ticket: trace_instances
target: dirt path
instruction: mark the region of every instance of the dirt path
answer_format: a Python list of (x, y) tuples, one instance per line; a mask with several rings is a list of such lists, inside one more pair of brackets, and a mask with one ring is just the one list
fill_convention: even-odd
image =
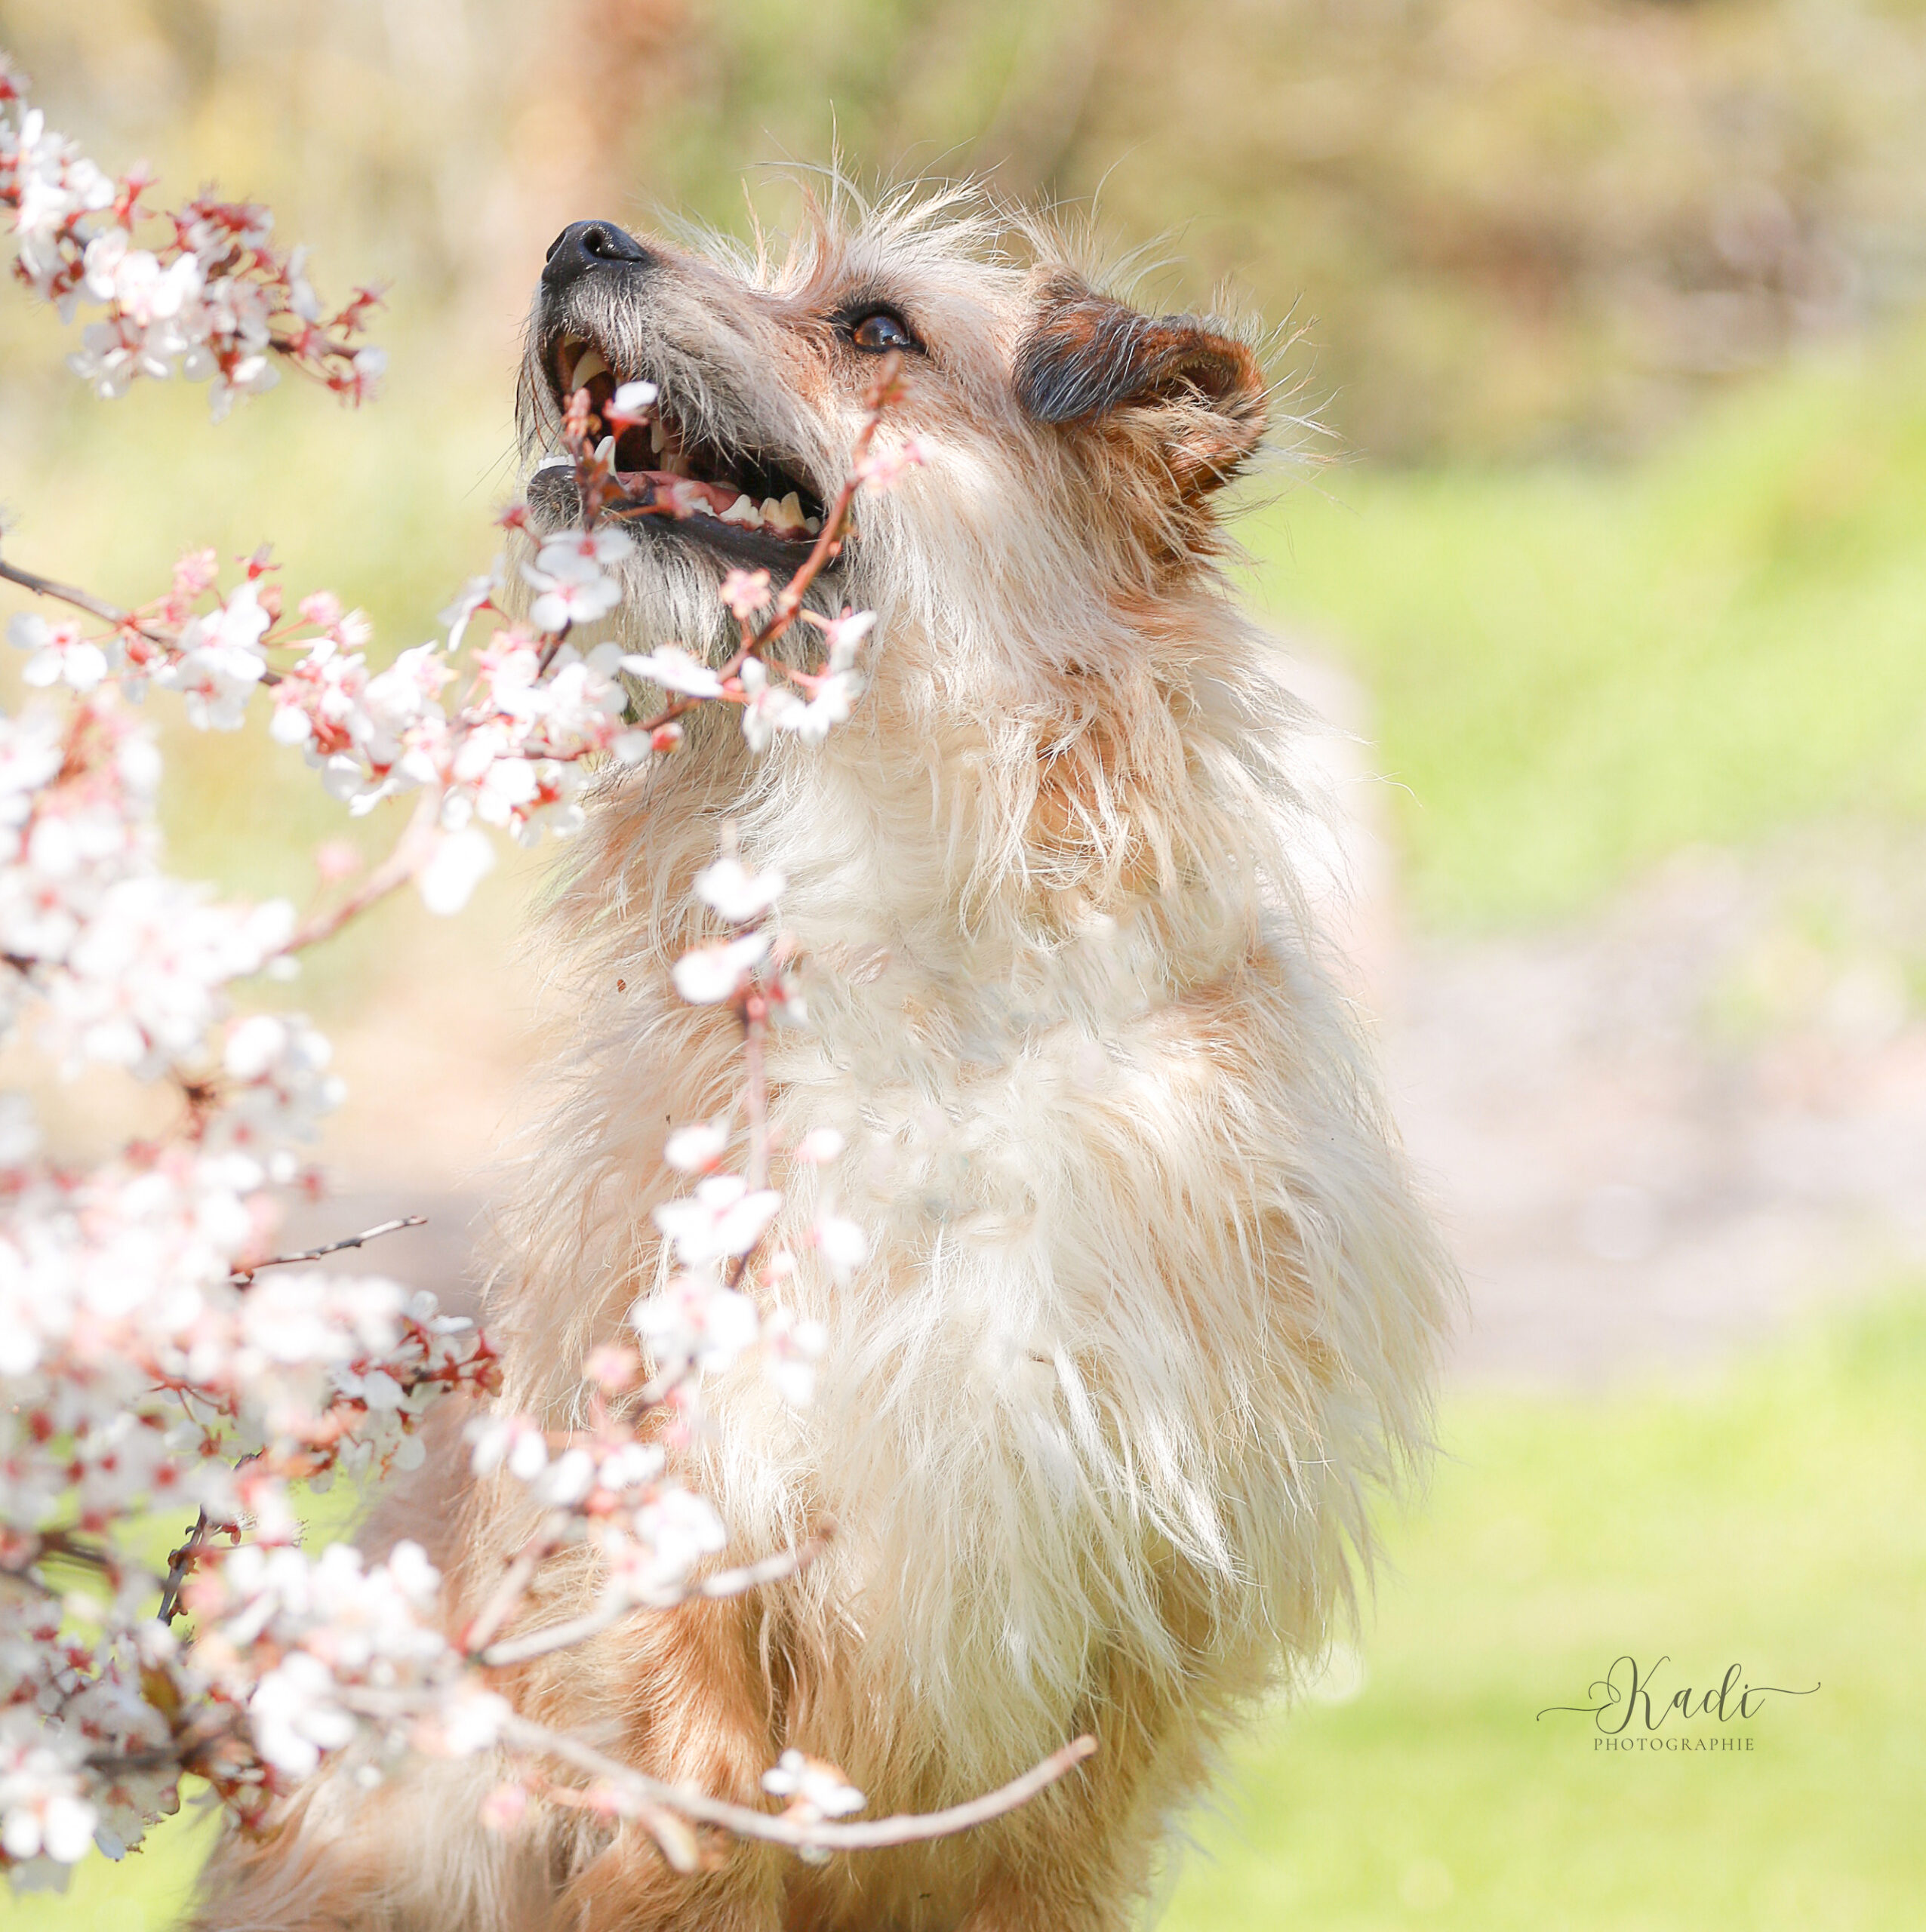
[(1688, 1365), (1763, 1333), (1811, 1300), (1872, 1292), (1926, 1263), (1926, 1035), (1915, 990), (1926, 983), (1926, 839), (1857, 828), (1808, 829), (1746, 855), (1688, 850), (1583, 921), (1534, 935), (1450, 943), (1401, 931), (1392, 866), (1376, 830), (1383, 788), (1372, 778), (1362, 694), (1325, 666), (1308, 664), (1301, 685), (1308, 701), (1352, 737), (1325, 736), (1318, 751), (1346, 818), (1345, 849), (1357, 890), (1346, 917), (1368, 1001), (1377, 1013), (1394, 1101), (1414, 1155), (1429, 1177), (1469, 1277), (1472, 1321), (1454, 1363), (1461, 1378), (1592, 1384), (1655, 1364)]

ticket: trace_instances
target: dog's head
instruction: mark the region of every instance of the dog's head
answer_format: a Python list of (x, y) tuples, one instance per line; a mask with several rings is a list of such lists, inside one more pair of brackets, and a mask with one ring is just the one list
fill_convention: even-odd
[(624, 625), (639, 643), (676, 635), (698, 646), (726, 635), (715, 586), (731, 565), (767, 567), (779, 583), (804, 558), (842, 478), (881, 358), (900, 351), (904, 373), (877, 446), (913, 435), (925, 458), (891, 492), (859, 498), (856, 534), (823, 586), (828, 596), (880, 611), (894, 637), (906, 623), (939, 651), (978, 635), (1000, 654), (1030, 638), (1062, 661), (1078, 650), (1041, 613), (1074, 606), (1087, 638), (1091, 614), (1166, 593), (1208, 569), (1217, 526), (1216, 493), (1253, 452), (1264, 430), (1267, 389), (1257, 355), (1227, 329), (1190, 316), (1150, 316), (1097, 291), (1036, 231), (1022, 261), (1011, 260), (981, 213), (937, 197), (816, 220), (781, 262), (720, 246), (698, 251), (632, 235), (609, 221), (578, 221), (555, 238), (542, 273), (529, 333), (519, 411), (537, 528), (561, 526), (579, 515), (572, 469), (555, 457), (565, 398), (584, 387), (599, 412), (620, 383), (642, 379), (657, 386), (657, 420), (617, 434), (613, 459), (624, 491), (646, 502), (680, 478), (685, 515), (634, 518), (639, 552), (629, 569)]

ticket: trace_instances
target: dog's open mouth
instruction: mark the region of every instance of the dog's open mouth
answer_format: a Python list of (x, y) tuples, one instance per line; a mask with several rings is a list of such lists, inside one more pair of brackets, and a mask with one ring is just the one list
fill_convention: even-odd
[[(629, 376), (611, 368), (601, 346), (580, 337), (564, 337), (549, 356), (548, 374), (558, 405), (565, 409), (576, 390), (588, 390), (598, 453), (609, 460), (619, 494), (605, 506), (604, 513), (626, 521), (648, 519), (726, 554), (791, 569), (808, 554), (822, 527), (824, 509), (821, 499), (798, 468), (760, 450), (727, 448), (691, 435), (677, 420), (672, 396), (659, 392), (648, 422), (605, 429), (615, 391)], [(558, 452), (537, 464), (537, 476), (573, 469), (571, 458)]]

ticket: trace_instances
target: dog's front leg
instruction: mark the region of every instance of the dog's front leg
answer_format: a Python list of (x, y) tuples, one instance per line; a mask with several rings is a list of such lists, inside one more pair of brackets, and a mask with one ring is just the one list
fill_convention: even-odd
[[(598, 1740), (615, 1730), (620, 1739), (602, 1748), (657, 1780), (762, 1809), (761, 1776), (776, 1757), (771, 1697), (758, 1652), (752, 1603), (740, 1600), (688, 1602), (670, 1611), (640, 1614), (574, 1656), (558, 1660), (531, 1697), (516, 1700), (538, 1722)], [(693, 1872), (677, 1872), (641, 1827), (630, 1824), (568, 1878), (550, 1923), (555, 1932), (777, 1932), (785, 1872), (794, 1854), (766, 1845), (719, 1841), (706, 1847), (712, 1863)]]

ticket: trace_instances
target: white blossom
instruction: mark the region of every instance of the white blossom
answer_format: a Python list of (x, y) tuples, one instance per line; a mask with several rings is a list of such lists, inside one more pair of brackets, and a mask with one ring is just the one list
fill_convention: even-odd
[(715, 1004), (734, 997), (746, 976), (768, 956), (773, 940), (767, 931), (755, 931), (733, 940), (694, 949), (676, 961), (671, 971), (674, 985), (682, 998), (693, 1004)]
[(811, 1229), (814, 1241), (839, 1282), (846, 1284), (868, 1255), (868, 1239), (861, 1227), (848, 1217), (826, 1211), (817, 1217)]
[(702, 1121), (685, 1125), (672, 1133), (665, 1145), (663, 1158), (668, 1165), (685, 1173), (703, 1173), (715, 1166), (727, 1149), (729, 1137), (725, 1123), (717, 1121)]
[(676, 1275), (663, 1291), (638, 1300), (630, 1312), (630, 1320), (661, 1373), (673, 1376), (692, 1366), (705, 1374), (721, 1374), (757, 1343), (761, 1321), (754, 1303), (746, 1296), (726, 1287), (708, 1272), (691, 1268)]
[(595, 1540), (605, 1563), (605, 1592), (620, 1604), (668, 1607), (682, 1598), (694, 1571), (705, 1557), (718, 1553), (727, 1546), (727, 1531), (712, 1503), (679, 1485), (666, 1485), (632, 1512), (600, 1525)]
[(721, 679), (715, 672), (679, 645), (663, 644), (645, 655), (631, 654), (621, 658), (621, 668), (632, 675), (648, 680), (669, 691), (697, 698), (718, 698), (723, 691)]
[(772, 1795), (790, 1798), (795, 1805), (817, 1816), (827, 1819), (845, 1816), (861, 1809), (867, 1801), (863, 1792), (850, 1784), (837, 1766), (810, 1757), (792, 1748), (783, 1751), (776, 1766), (763, 1774), (762, 1787)]
[(561, 632), (575, 624), (594, 621), (615, 608), (621, 598), (620, 586), (605, 569), (592, 537), (586, 552), (574, 546), (552, 543), (543, 546), (537, 563), (523, 565), (523, 576), (538, 593), (531, 609), (531, 620), (543, 632)]
[(694, 895), (732, 924), (749, 924), (772, 909), (787, 884), (781, 872), (774, 867), (751, 872), (733, 855), (725, 855), (697, 874), (694, 884)]
[(90, 691), (106, 675), (108, 666), (105, 652), (85, 638), (79, 623), (70, 619), (52, 624), (37, 612), (17, 613), (8, 624), (9, 641), (30, 654), (21, 675), (27, 684), (41, 688), (63, 682), (77, 691)]
[(716, 1260), (739, 1257), (755, 1245), (781, 1204), (781, 1193), (770, 1189), (751, 1190), (741, 1176), (718, 1173), (701, 1180), (690, 1197), (660, 1204), (653, 1212), (657, 1226), (672, 1244), (677, 1257), (688, 1267), (698, 1267)]
[(845, 1149), (845, 1137), (835, 1128), (819, 1126), (806, 1133), (794, 1149), (794, 1158), (809, 1165), (826, 1165), (838, 1158)]
[(814, 1398), (818, 1365), (828, 1350), (828, 1331), (820, 1321), (797, 1318), (790, 1309), (778, 1306), (762, 1319), (761, 1340), (766, 1373), (784, 1400), (795, 1407), (807, 1407)]
[(459, 912), (466, 906), (476, 885), (495, 864), (494, 849), (484, 833), (471, 829), (442, 835), (434, 854), (420, 875), (419, 889), (424, 904), (430, 912), (447, 917)]
[(807, 709), (804, 700), (787, 685), (770, 680), (766, 666), (758, 658), (750, 657), (744, 660), (739, 675), (746, 697), (742, 711), (742, 730), (752, 749), (758, 752), (766, 750), (779, 733), (799, 729)]

